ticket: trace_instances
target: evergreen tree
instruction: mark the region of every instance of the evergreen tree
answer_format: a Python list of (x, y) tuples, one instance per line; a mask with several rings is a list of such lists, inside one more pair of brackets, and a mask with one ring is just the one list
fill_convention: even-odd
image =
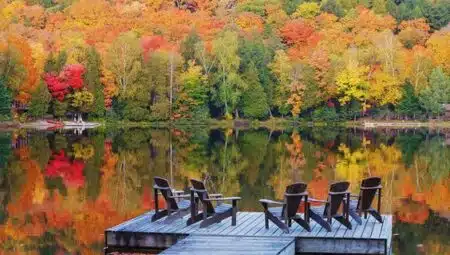
[(195, 60), (196, 58), (196, 46), (201, 40), (201, 39), (195, 30), (192, 30), (181, 44), (180, 48), (181, 55), (185, 61), (185, 67), (187, 67), (190, 60)]
[(11, 93), (7, 87), (6, 86), (6, 82), (4, 77), (0, 77), (0, 121), (3, 120), (9, 120), (11, 117), (11, 105), (12, 101), (11, 97)]
[(434, 30), (438, 30), (443, 27), (447, 26), (450, 21), (450, 1), (439, 1), (437, 4), (433, 5), (429, 2), (425, 2), (423, 7), (422, 10), (424, 14), (425, 17), (430, 25)]
[(94, 96), (94, 100), (91, 113), (95, 117), (100, 118), (104, 116), (105, 112), (104, 96), (103, 91), (103, 87), (100, 81), (100, 67), (101, 63), (100, 56), (94, 47), (90, 47), (87, 51), (86, 56), (87, 54), (86, 73), (84, 79), (85, 79), (85, 83), (88, 89)]
[(41, 80), (37, 89), (33, 92), (28, 112), (30, 116), (37, 118), (41, 118), (47, 113), (51, 99), (51, 95), (48, 90), (46, 84)]
[(403, 94), (402, 98), (398, 104), (396, 108), (397, 112), (402, 115), (409, 117), (415, 118), (418, 115), (422, 113), (421, 110), (419, 99), (416, 95), (414, 89), (414, 87), (409, 82), (404, 85), (403, 90)]
[(378, 14), (383, 14), (383, 15), (387, 13), (386, 2), (386, 0), (373, 0), (372, 7), (373, 11)]
[(241, 72), (245, 72), (245, 70), (249, 70), (254, 69), (260, 84), (262, 87), (266, 96), (266, 101), (269, 105), (269, 112), (271, 115), (271, 108), (275, 106), (274, 100), (275, 84), (274, 80), (276, 79), (271, 72), (269, 68), (269, 63), (271, 63), (273, 59), (274, 55), (274, 51), (270, 48), (266, 46), (261, 38), (256, 38), (252, 40), (240, 40), (239, 55), (241, 59), (240, 67)]
[(283, 8), (288, 15), (290, 15), (294, 13), (297, 9), (297, 7), (304, 1), (302, 0), (284, 0), (283, 3)]
[(64, 50), (62, 50), (58, 55), (58, 56), (55, 61), (54, 68), (54, 70), (52, 71), (59, 73), (63, 68), (67, 61), (68, 56), (66, 51)]
[(343, 17), (345, 13), (343, 8), (339, 2), (335, 0), (327, 0), (321, 7), (321, 11), (331, 13), (337, 16), (338, 17)]
[(54, 100), (52, 105), (53, 107), (53, 113), (54, 117), (59, 118), (60, 118), (64, 117), (68, 107), (68, 103), (64, 101), (63, 102), (57, 101), (59, 100)]
[(429, 79), (429, 86), (422, 91), (419, 96), (419, 101), (421, 102), (422, 106), (427, 112), (430, 115), (440, 115), (443, 111), (443, 104), (446, 104), (450, 102), (450, 80), (448, 76), (443, 72), (441, 68), (435, 68), (432, 72)]
[(53, 72), (56, 71), (56, 61), (53, 55), (53, 51), (52, 53), (51, 51), (47, 58), (44, 68), (44, 72), (47, 73)]
[(241, 101), (243, 114), (245, 118), (259, 119), (267, 117), (269, 110), (269, 105), (267, 102), (267, 98), (263, 88), (262, 87), (259, 79), (257, 74), (257, 70), (254, 65), (250, 65), (248, 69), (244, 74), (244, 78), (243, 79), (246, 84), (247, 90), (243, 93)]

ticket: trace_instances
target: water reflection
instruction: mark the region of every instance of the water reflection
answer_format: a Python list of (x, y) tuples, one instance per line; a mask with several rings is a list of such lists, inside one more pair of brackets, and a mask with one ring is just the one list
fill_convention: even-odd
[(187, 188), (189, 178), (199, 178), (205, 180), (211, 192), (244, 197), (239, 207), (248, 210), (261, 210), (257, 200), (262, 197), (282, 198), (285, 186), (289, 183), (302, 180), (308, 182), (313, 197), (325, 198), (329, 183), (336, 180), (350, 180), (353, 191), (357, 191), (360, 180), (368, 176), (382, 176), (384, 189), (383, 212), (394, 213), (396, 221), (394, 229), (396, 254), (450, 254), (450, 192), (450, 146), (446, 140), (446, 132), (421, 130), (401, 131), (396, 130), (370, 131), (322, 128), (279, 131), (259, 130), (168, 130), (162, 129), (86, 130), (81, 135), (72, 133), (18, 131), (0, 134), (0, 254), (100, 254), (102, 249), (104, 229), (152, 208), (152, 176), (165, 176), (178, 188)]

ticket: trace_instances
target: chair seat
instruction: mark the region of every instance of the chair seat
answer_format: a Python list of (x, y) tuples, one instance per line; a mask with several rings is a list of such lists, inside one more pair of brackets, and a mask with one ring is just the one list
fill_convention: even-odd
[(218, 204), (214, 209), (216, 213), (221, 213), (226, 211), (232, 208), (232, 205), (224, 203), (220, 203), (222, 204)]
[(276, 217), (281, 218), (283, 217), (282, 212), (283, 207), (272, 207), (268, 208), (268, 211)]
[(180, 200), (177, 204), (179, 209), (185, 209), (189, 208), (191, 203), (190, 204), (190, 200), (182, 199), (184, 200)]

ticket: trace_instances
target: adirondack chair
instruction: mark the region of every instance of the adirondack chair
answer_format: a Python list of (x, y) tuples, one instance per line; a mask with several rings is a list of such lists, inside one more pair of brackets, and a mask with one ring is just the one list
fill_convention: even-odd
[[(351, 217), (361, 225), (363, 220), (361, 218), (363, 212), (364, 214), (364, 218), (367, 219), (367, 213), (371, 214), (378, 222), (383, 223), (383, 220), (380, 214), (381, 208), (381, 192), (382, 188), (381, 183), (381, 177), (371, 177), (363, 180), (361, 183), (360, 191), (358, 195), (351, 195), (351, 197), (355, 197), (357, 199), (350, 199), (350, 205), (349, 212)], [(374, 199), (377, 194), (378, 196), (378, 200), (377, 209), (372, 208), (372, 204)]]
[[(330, 187), (327, 200), (320, 200), (312, 198), (309, 198), (307, 203), (308, 205), (308, 209), (309, 217), (315, 221), (323, 227), (329, 232), (331, 232), (332, 219), (334, 218), (349, 229), (353, 228), (349, 220), (349, 203), (350, 193), (348, 190), (350, 183), (348, 182), (337, 182), (330, 185)], [(310, 202), (318, 202), (324, 204), (320, 206), (312, 206)], [(342, 215), (338, 211), (342, 203), (344, 205), (344, 209)]]
[[(169, 223), (176, 219), (184, 216), (189, 213), (189, 210), (191, 206), (191, 201), (184, 198), (188, 198), (191, 196), (188, 194), (183, 194), (183, 191), (177, 191), (171, 188), (168, 181), (166, 179), (159, 177), (154, 177), (154, 201), (155, 213), (151, 219), (152, 222), (160, 219), (166, 216), (168, 216), (164, 222)], [(159, 204), (158, 206), (159, 198), (159, 193), (162, 195), (166, 203), (166, 209), (163, 210), (159, 210)]]
[[(195, 219), (196, 217), (201, 216), (202, 220), (200, 224), (200, 228), (204, 228), (212, 224), (220, 222), (228, 217), (232, 217), (232, 226), (236, 225), (237, 206), (237, 202), (242, 198), (238, 197), (218, 197), (209, 195), (203, 182), (195, 179), (191, 179), (192, 188), (191, 189), (191, 201), (193, 198), (193, 194), (195, 193), (200, 201), (198, 202), (202, 204), (202, 213), (198, 215), (192, 215), (191, 218)], [(230, 204), (221, 203), (224, 201), (230, 201), (232, 202), (231, 206)], [(215, 207), (212, 202), (217, 202)]]
[[(310, 232), (311, 230), (309, 223), (307, 205), (306, 201), (308, 200), (308, 193), (306, 192), (307, 184), (300, 182), (298, 183), (292, 184), (286, 187), (286, 190), (284, 196), (284, 200), (285, 201), (281, 202), (265, 199), (258, 200), (262, 205), (264, 209), (265, 217), (265, 228), (268, 229), (269, 227), (269, 220), (271, 221), (286, 233), (289, 233), (289, 226), (290, 228), (293, 220), (305, 229)], [(305, 217), (304, 219), (299, 215), (297, 213), (299, 206), (304, 198), (305, 213)], [(269, 207), (270, 204), (275, 205), (280, 205), (277, 207)], [(284, 219), (284, 222), (281, 221)]]

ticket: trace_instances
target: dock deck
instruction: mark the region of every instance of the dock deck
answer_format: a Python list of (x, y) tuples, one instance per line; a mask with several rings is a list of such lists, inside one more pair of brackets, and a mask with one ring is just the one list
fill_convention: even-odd
[(392, 220), (392, 215), (383, 215), (383, 224), (379, 223), (372, 217), (363, 220), (363, 225), (358, 225), (353, 219), (351, 222), (353, 227), (351, 230), (346, 228), (337, 221), (333, 220), (332, 231), (328, 232), (317, 223), (311, 220), (311, 233), (305, 230), (297, 224), (293, 224), (288, 235), (282, 232), (278, 227), (271, 223), (269, 229), (264, 228), (264, 214), (260, 212), (238, 212), (236, 226), (231, 226), (231, 218), (227, 218), (221, 222), (205, 228), (199, 228), (199, 222), (186, 227), (189, 215), (174, 221), (169, 224), (164, 223), (164, 218), (154, 222), (150, 220), (154, 212), (148, 212), (105, 231), (105, 248), (107, 252), (119, 249), (126, 249), (135, 250), (139, 249), (162, 250), (166, 249), (189, 236), (241, 237), (240, 239), (251, 237), (272, 238), (274, 243), (279, 239), (290, 237), (295, 239), (295, 254), (309, 253), (307, 254), (319, 253), (348, 254), (391, 254)]

